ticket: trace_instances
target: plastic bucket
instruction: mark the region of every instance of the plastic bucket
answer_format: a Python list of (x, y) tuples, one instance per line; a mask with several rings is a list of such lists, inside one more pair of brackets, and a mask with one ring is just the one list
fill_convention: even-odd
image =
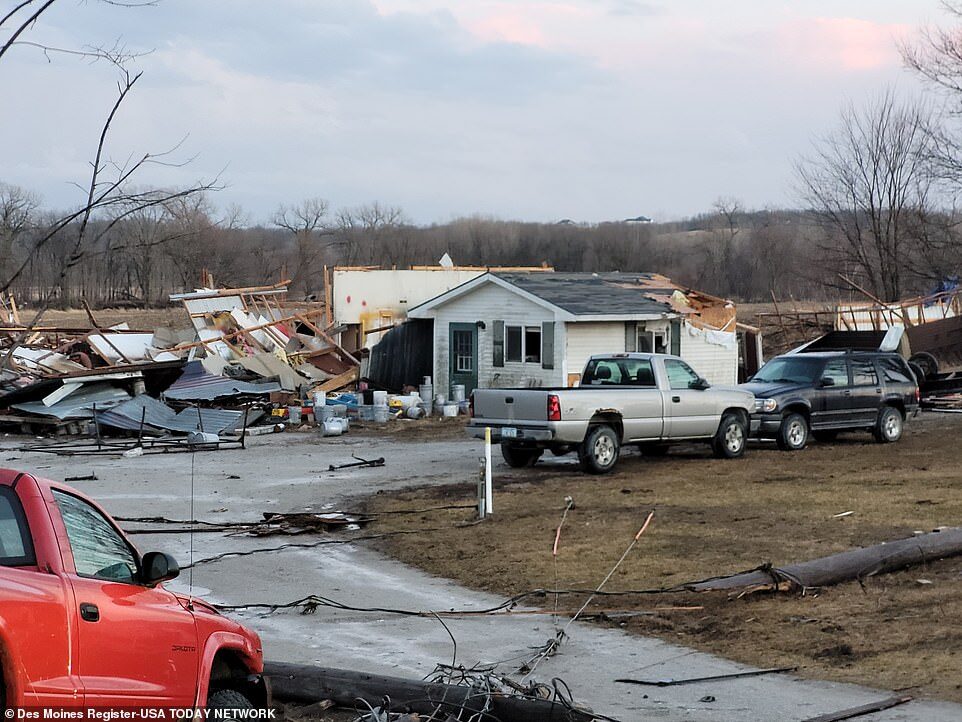
[(453, 403), (445, 403), (442, 408), (442, 415), (445, 417), (456, 417), (458, 414), (458, 405)]
[(465, 401), (465, 386), (461, 384), (456, 384), (451, 386), (451, 401), (458, 403)]
[(288, 414), (289, 420), (292, 425), (299, 425), (302, 420), (302, 406), (288, 406)]
[(390, 411), (387, 406), (374, 406), (373, 411), (373, 421), (380, 423), (386, 423), (390, 417)]
[(377, 407), (388, 407), (388, 394), (386, 391), (376, 390), (373, 393), (373, 404)]

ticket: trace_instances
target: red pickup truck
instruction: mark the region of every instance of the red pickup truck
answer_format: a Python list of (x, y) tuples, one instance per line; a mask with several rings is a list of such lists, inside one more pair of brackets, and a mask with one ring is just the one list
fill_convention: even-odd
[(166, 553), (152, 552), (141, 556), (112, 519), (96, 504), (70, 487), (11, 470), (0, 470), (0, 707), (139, 707), (218, 708), (267, 707), (270, 694), (263, 672), (262, 648), (258, 635), (198, 600), (167, 591), (160, 584), (179, 575), (178, 563)]

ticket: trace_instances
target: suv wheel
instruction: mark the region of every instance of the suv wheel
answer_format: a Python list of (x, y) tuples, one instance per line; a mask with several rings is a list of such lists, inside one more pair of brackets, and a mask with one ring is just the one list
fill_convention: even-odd
[(612, 470), (618, 461), (620, 453), (620, 441), (617, 434), (610, 426), (604, 425), (590, 427), (584, 442), (579, 447), (578, 451), (580, 464), (583, 470), (595, 474), (604, 474)]
[(719, 458), (737, 458), (742, 456), (744, 452), (747, 438), (746, 424), (740, 415), (733, 413), (727, 413), (722, 416), (720, 424), (712, 441), (712, 448), (715, 456)]
[(513, 468), (520, 468), (533, 466), (542, 456), (543, 450), (535, 448), (525, 448), (502, 443), (501, 446), (502, 455), (506, 463)]
[(808, 440), (809, 430), (807, 421), (803, 415), (798, 413), (790, 413), (784, 417), (780, 426), (776, 439), (778, 447), (783, 450), (790, 451), (797, 451), (803, 449), (806, 445)]
[(215, 692), (209, 696), (206, 709), (215, 710), (253, 709), (253, 704), (248, 698), (238, 691), (231, 689), (222, 689)]
[(875, 426), (873, 432), (875, 439), (880, 443), (892, 443), (898, 441), (902, 435), (903, 427), (903, 419), (900, 411), (894, 407), (886, 406), (881, 409)]

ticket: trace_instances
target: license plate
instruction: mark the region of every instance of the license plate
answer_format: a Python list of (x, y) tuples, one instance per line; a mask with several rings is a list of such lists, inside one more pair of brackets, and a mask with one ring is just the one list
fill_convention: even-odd
[(518, 429), (511, 427), (505, 427), (501, 429), (501, 434), (502, 438), (514, 439), (518, 437)]

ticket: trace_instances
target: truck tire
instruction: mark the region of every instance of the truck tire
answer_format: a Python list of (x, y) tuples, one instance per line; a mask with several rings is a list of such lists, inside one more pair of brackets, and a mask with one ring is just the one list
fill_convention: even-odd
[(215, 692), (209, 696), (206, 709), (217, 710), (242, 709), (253, 709), (254, 706), (248, 698), (238, 691), (231, 689), (222, 689)]
[(502, 455), (506, 463), (513, 468), (522, 468), (534, 466), (542, 455), (543, 449), (520, 447), (505, 443), (501, 443), (501, 449)]
[(874, 437), (878, 443), (893, 443), (898, 441), (901, 437), (903, 429), (903, 420), (901, 412), (898, 409), (891, 406), (884, 406), (880, 411), (873, 432)]
[(720, 424), (711, 443), (714, 454), (717, 458), (739, 458), (744, 454), (748, 433), (747, 426), (742, 416), (736, 413), (727, 413), (722, 416)]
[(808, 422), (802, 414), (798, 413), (789, 413), (783, 418), (776, 437), (776, 442), (779, 449), (786, 451), (796, 451), (804, 449), (807, 443), (809, 434)]
[(594, 474), (604, 474), (610, 472), (617, 463), (620, 453), (620, 441), (616, 432), (608, 425), (597, 425), (589, 428), (586, 438), (578, 448), (579, 460), (582, 470)]

